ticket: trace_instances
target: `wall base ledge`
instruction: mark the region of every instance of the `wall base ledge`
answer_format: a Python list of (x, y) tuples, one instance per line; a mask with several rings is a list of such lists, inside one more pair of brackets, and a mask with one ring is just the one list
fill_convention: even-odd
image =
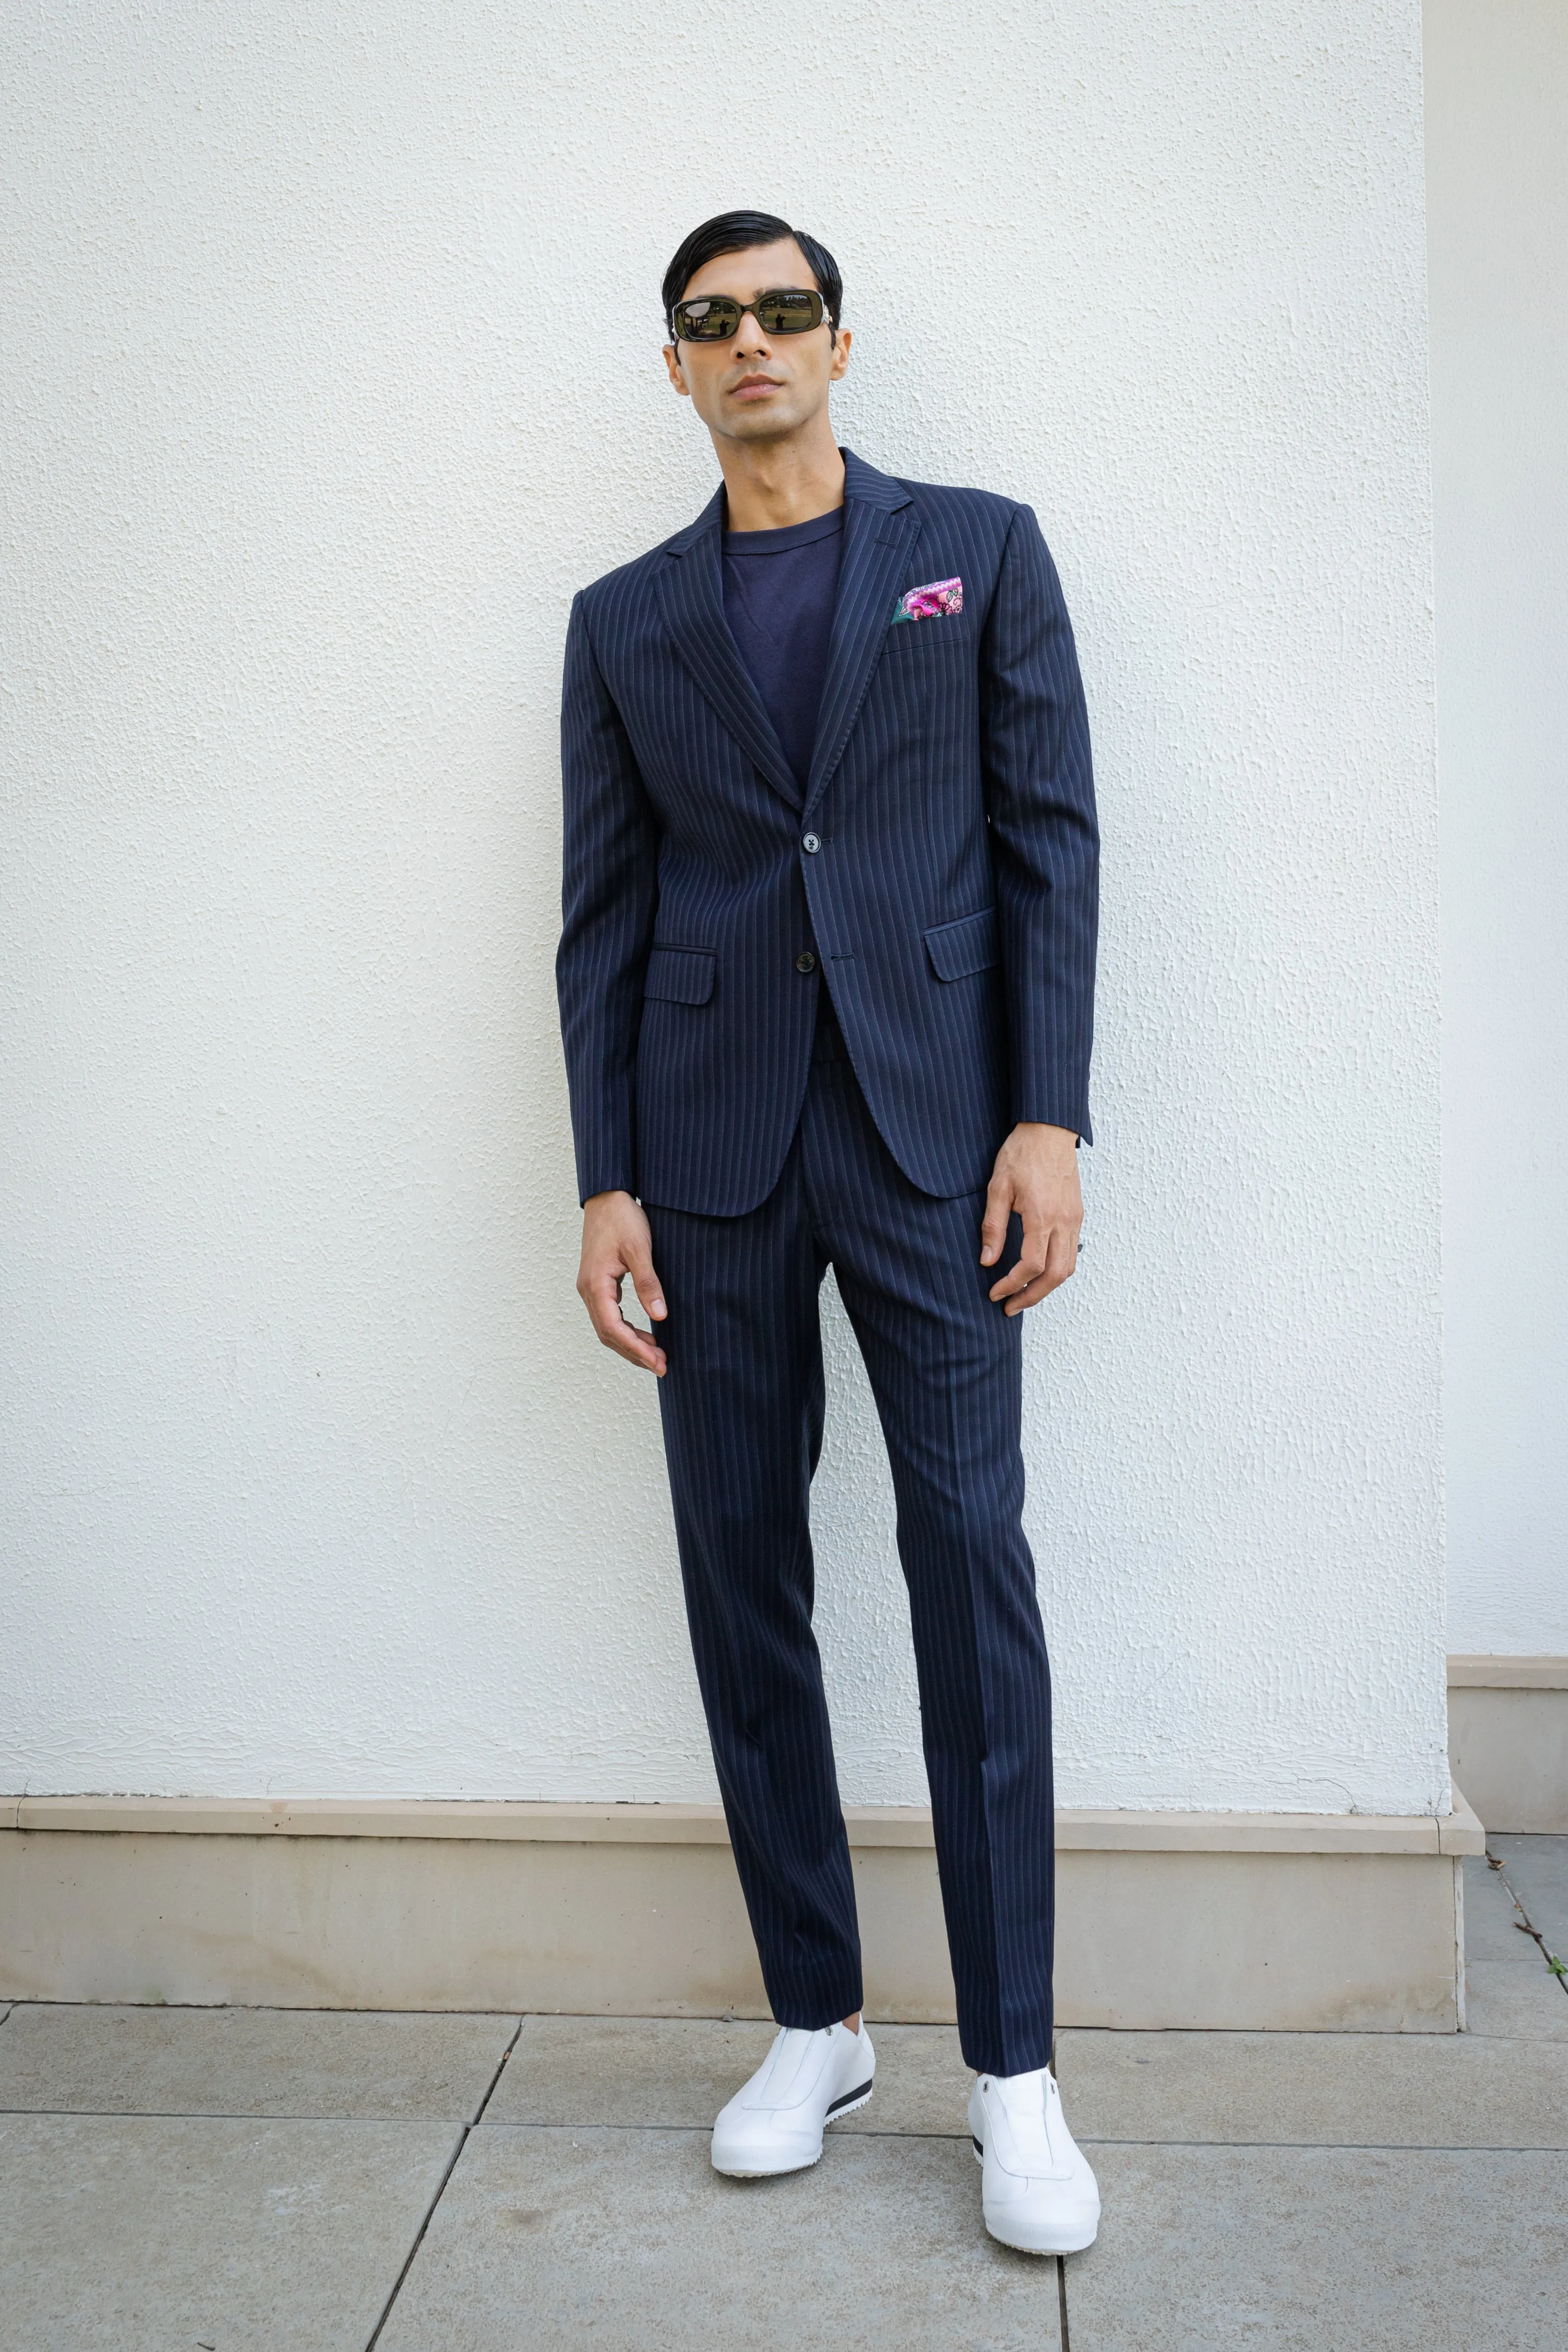
[[(116, 1798), (12, 1798), (0, 1816), (0, 2000), (766, 2017), (768, 2007), (721, 1815), (717, 1807)], [(1482, 1850), (1481, 1826), (1458, 1797), (1449, 1817), (1394, 1817), (1064, 1811), (1058, 1815), (1057, 1989), (1060, 2022), (1102, 2027), (1453, 2032), (1462, 2023), (1461, 1855)], [(865, 2007), (873, 2020), (950, 2023), (955, 2012), (929, 1812), (922, 1808), (847, 1809), (865, 1963)]]
[(1535, 1689), (1568, 1692), (1568, 1656), (1545, 1654), (1451, 1654), (1447, 1660), (1448, 1688)]
[[(532, 1843), (677, 1845), (729, 1844), (721, 1807), (707, 1804), (546, 1802), (502, 1801), (275, 1799), (65, 1795), (0, 1797), (0, 1827), (26, 1831), (235, 1836), (470, 1840)], [(1458, 1796), (1448, 1816), (1059, 1809), (1056, 1815), (1057, 1851), (1237, 1853), (1457, 1853), (1484, 1852), (1484, 1831)], [(851, 1848), (933, 1848), (932, 1812), (925, 1807), (845, 1807)]]
[(1462, 1778), (1487, 1828), (1501, 1832), (1568, 1834), (1568, 1656), (1464, 1654), (1448, 1657), (1449, 1763), (1455, 1778)]

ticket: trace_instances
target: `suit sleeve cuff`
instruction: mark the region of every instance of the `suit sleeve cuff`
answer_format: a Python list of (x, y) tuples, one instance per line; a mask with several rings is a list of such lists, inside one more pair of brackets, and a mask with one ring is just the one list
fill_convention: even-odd
[(636, 1184), (633, 1173), (626, 1168), (611, 1166), (580, 1171), (579, 1176), (580, 1206), (585, 1206), (588, 1200), (601, 1192), (622, 1191), (636, 1196)]
[(1016, 1106), (1013, 1113), (1015, 1123), (1038, 1123), (1052, 1125), (1073, 1132), (1082, 1143), (1092, 1144), (1092, 1135), (1087, 1105), (1082, 1101), (1069, 1102), (1047, 1097)]

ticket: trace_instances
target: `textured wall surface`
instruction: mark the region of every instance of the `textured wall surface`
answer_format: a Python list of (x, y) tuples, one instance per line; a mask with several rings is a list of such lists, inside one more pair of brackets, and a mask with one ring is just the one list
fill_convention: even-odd
[[(985, 9), (866, 0), (741, 16), (702, 0), (522, 12), (494, 0), (298, 9), (267, 0), (97, 5), (6, 11), (7, 737), (6, 1415), (1, 1786), (700, 1799), (712, 1790), (677, 1590), (653, 1386), (597, 1349), (573, 1293), (577, 1223), (549, 965), (557, 921), (559, 655), (572, 588), (688, 520), (716, 478), (711, 451), (663, 381), (655, 286), (679, 234), (722, 205), (763, 201), (823, 235), (844, 262), (856, 347), (840, 436), (885, 468), (1005, 489), (1037, 506), (1079, 624), (1108, 838), (1103, 1001), (1084, 1271), (1029, 1330), (1029, 1513), (1056, 1670), (1063, 1802), (1400, 1811), (1446, 1808), (1439, 1472), (1437, 907), (1418, 7), (1413, 0), (1018, 0)], [(864, 1384), (829, 1285), (833, 1420), (820, 1486), (821, 1622), (850, 1799), (920, 1801), (925, 1790), (888, 1481)]]
[(1427, 60), (1433, 432), (1443, 906), (1446, 1432), (1451, 1646), (1455, 1651), (1568, 1654), (1568, 10), (1560, 0), (1427, 0)]

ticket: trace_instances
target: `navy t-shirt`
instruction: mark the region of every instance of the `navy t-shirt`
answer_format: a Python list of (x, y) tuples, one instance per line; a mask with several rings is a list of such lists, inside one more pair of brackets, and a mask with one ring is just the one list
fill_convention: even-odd
[(803, 793), (807, 785), (828, 658), (842, 542), (842, 507), (805, 522), (779, 530), (724, 533), (724, 605), (729, 627)]
[[(729, 627), (804, 795), (807, 788), (829, 652), (841, 551), (843, 513), (842, 507), (803, 523), (778, 530), (724, 533), (724, 604)], [(821, 1059), (842, 1059), (843, 1050), (828, 989), (820, 987), (814, 1054)]]

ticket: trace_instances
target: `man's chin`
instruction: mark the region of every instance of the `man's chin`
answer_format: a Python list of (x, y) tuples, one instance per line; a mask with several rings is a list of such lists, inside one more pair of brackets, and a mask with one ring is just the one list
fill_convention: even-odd
[(771, 403), (752, 407), (737, 405), (727, 409), (721, 429), (728, 437), (751, 444), (783, 438), (797, 430), (804, 419), (791, 408), (787, 411)]

